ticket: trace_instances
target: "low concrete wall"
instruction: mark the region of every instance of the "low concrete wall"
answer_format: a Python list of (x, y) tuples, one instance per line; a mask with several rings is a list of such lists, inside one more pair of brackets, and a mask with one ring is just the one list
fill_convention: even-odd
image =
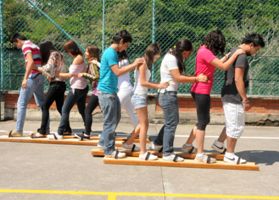
[[(251, 109), (246, 112), (246, 124), (263, 125), (272, 125), (279, 126), (279, 97), (269, 97), (251, 96), (250, 98), (252, 106)], [(179, 95), (179, 101), (180, 123), (196, 123), (196, 110), (195, 105), (190, 95)], [(18, 92), (14, 91), (11, 91), (4, 93), (4, 119), (16, 119), (16, 104), (18, 96)], [(221, 100), (219, 96), (211, 95), (211, 124), (224, 124), (224, 119)], [(150, 95), (148, 100), (149, 104), (148, 108), (149, 112), (149, 118), (151, 122), (156, 123), (162, 123), (164, 119), (162, 111), (156, 100), (156, 95)], [(27, 119), (34, 120), (41, 120), (41, 113), (35, 103), (33, 97), (28, 106), (27, 115)], [(56, 111), (55, 102), (51, 107), (51, 111), (50, 115), (52, 120), (60, 120), (60, 114)], [(72, 110), (70, 117), (72, 121), (80, 121), (81, 118), (75, 106)], [(102, 121), (102, 116), (101, 112), (99, 108), (97, 108), (94, 113), (94, 121)], [(129, 120), (124, 110), (122, 113), (122, 122), (128, 122)]]

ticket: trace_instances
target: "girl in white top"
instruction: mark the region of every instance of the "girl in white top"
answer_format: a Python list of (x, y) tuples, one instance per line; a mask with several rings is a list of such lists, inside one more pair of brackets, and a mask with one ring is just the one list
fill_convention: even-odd
[(169, 161), (181, 162), (185, 159), (174, 154), (173, 144), (174, 140), (175, 131), (179, 121), (179, 111), (177, 95), (178, 85), (179, 83), (196, 82), (196, 81), (205, 82), (207, 81), (207, 76), (201, 74), (198, 76), (186, 76), (182, 74), (184, 71), (184, 62), (190, 55), (193, 49), (192, 44), (189, 40), (184, 39), (177, 42), (174, 48), (170, 49), (168, 53), (164, 57), (161, 64), (160, 71), (161, 78), (161, 82), (168, 82), (169, 86), (167, 88), (159, 90), (159, 103), (164, 113), (165, 122), (159, 133), (157, 137), (151, 145), (151, 149), (158, 150), (163, 147), (163, 159)]
[[(138, 124), (138, 120), (134, 112), (134, 108), (131, 102), (131, 98), (133, 93), (133, 86), (131, 83), (130, 78), (130, 74), (128, 73), (126, 73), (118, 77), (118, 92), (117, 94), (119, 98), (121, 105), (126, 111), (129, 116), (134, 127), (135, 128), (136, 128)], [(119, 62), (119, 66), (120, 68), (129, 64), (128, 57), (126, 51), (123, 51), (118, 53)]]
[(140, 150), (139, 159), (146, 160), (154, 160), (158, 159), (158, 157), (146, 151), (146, 142), (148, 127), (148, 117), (147, 102), (147, 98), (148, 88), (163, 89), (168, 87), (168, 83), (155, 83), (149, 82), (150, 76), (151, 75), (150, 71), (152, 64), (158, 60), (160, 56), (160, 49), (157, 43), (148, 46), (145, 51), (144, 58), (145, 62), (139, 66), (136, 71), (134, 96), (133, 94), (132, 98), (132, 102), (135, 108), (138, 117), (140, 128)]
[[(122, 147), (126, 149), (135, 151), (140, 149), (137, 149), (134, 143), (133, 145), (133, 140), (139, 135), (140, 127), (138, 124), (138, 119), (134, 111), (135, 110), (133, 105), (131, 101), (131, 98), (133, 94), (133, 85), (131, 84), (130, 77), (130, 73), (126, 73), (118, 77), (118, 91), (117, 95), (118, 95), (120, 101), (121, 107), (125, 109), (130, 118), (132, 124), (133, 124), (134, 128), (130, 135), (128, 137), (127, 141), (123, 143)], [(119, 68), (129, 65), (128, 55), (127, 55), (126, 51), (121, 51), (123, 52), (118, 52), (119, 64)]]
[[(78, 110), (85, 124), (85, 107), (86, 99), (88, 91), (88, 87), (86, 79), (83, 77), (79, 77), (78, 74), (88, 71), (84, 61), (83, 55), (77, 44), (71, 40), (64, 44), (64, 49), (72, 58), (73, 56), (73, 61), (69, 68), (69, 73), (59, 73), (59, 76), (63, 78), (70, 78), (70, 85), (71, 89), (68, 94), (63, 105), (62, 112), (61, 120), (58, 128), (58, 132), (54, 134), (54, 139), (62, 139), (64, 133), (69, 125), (69, 118), (70, 112), (73, 106), (77, 103)], [(67, 131), (71, 133), (71, 129)]]

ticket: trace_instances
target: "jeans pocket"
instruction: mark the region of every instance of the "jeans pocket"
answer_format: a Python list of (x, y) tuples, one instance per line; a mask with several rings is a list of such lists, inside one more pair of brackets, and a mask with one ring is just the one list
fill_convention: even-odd
[(116, 97), (115, 95), (111, 94), (106, 94), (106, 98), (107, 98), (111, 101), (115, 101)]

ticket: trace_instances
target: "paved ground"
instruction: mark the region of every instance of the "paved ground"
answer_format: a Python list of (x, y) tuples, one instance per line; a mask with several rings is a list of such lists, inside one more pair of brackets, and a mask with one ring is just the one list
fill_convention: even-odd
[[(257, 127), (247, 126), (243, 138), (239, 141), (238, 150), (239, 154), (250, 161), (257, 162), (260, 167), (260, 171), (244, 171), (201, 169), (157, 167), (108, 165), (103, 164), (102, 158), (93, 158), (90, 154), (91, 147), (79, 146), (35, 144), (11, 143), (0, 143), (0, 200), (81, 200), (85, 199), (134, 200), (193, 199), (279, 199), (279, 134), (278, 127)], [(192, 125), (179, 125), (175, 142), (175, 146), (181, 146), (191, 129)], [(207, 150), (222, 128), (221, 126), (209, 126), (207, 130), (206, 146)], [(4, 134), (2, 130), (11, 130), (15, 125), (15, 121), (0, 122), (0, 134)], [(39, 121), (26, 121), (25, 130), (35, 130), (39, 125)], [(126, 123), (120, 123), (117, 131), (128, 133), (132, 127)], [(150, 124), (149, 136), (156, 134), (161, 125)], [(75, 122), (70, 125), (79, 132), (82, 127), (81, 123)], [(95, 131), (99, 133), (102, 129), (102, 124), (98, 123), (93, 125)], [(54, 131), (59, 123), (51, 121), (51, 126)]]

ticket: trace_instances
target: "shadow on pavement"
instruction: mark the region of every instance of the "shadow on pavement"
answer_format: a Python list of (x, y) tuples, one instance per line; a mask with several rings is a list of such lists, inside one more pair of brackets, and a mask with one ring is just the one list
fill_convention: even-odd
[(272, 165), (277, 162), (279, 162), (279, 153), (278, 151), (274, 151), (258, 150), (252, 150), (250, 151), (245, 151), (239, 152), (236, 154), (245, 159), (246, 159), (251, 162), (256, 162), (257, 164), (261, 164)]

